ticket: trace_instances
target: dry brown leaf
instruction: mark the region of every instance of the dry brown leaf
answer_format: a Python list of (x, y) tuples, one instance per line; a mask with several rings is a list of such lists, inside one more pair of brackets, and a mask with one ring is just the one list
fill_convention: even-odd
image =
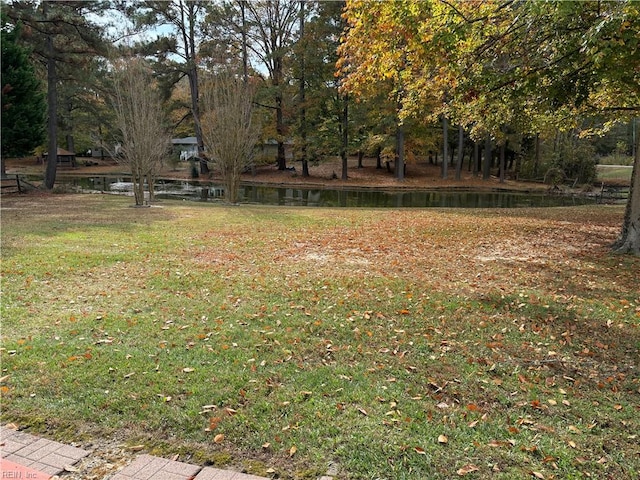
[(289, 456), (292, 457), (294, 456), (297, 451), (297, 447), (295, 445), (291, 447), (289, 451)]
[(419, 447), (414, 447), (415, 452), (421, 455), (426, 455), (426, 451), (423, 448)]
[(476, 466), (477, 465), (469, 464), (457, 470), (457, 475), (462, 476), (464, 476), (470, 473), (475, 472), (481, 470)]
[(223, 442), (225, 438), (225, 435), (220, 433), (220, 434), (215, 435), (214, 440), (214, 442), (218, 444)]
[(536, 471), (532, 471), (531, 474), (535, 477), (539, 479), (543, 479), (544, 480), (545, 477), (544, 476), (542, 473)]
[(447, 436), (441, 434), (440, 436), (439, 434), (437, 441), (441, 444), (446, 444), (448, 443), (448, 439)]

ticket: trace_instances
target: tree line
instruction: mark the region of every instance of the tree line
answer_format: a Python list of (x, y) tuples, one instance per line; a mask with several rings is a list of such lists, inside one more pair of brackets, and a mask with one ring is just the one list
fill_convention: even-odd
[[(640, 107), (639, 4), (631, 1), (610, 2), (427, 0), (326, 2), (298, 0), (152, 1), (49, 1), (15, 0), (2, 5), (3, 59), (3, 106), (12, 92), (5, 92), (5, 43), (23, 52), (10, 62), (23, 63), (27, 53), (32, 61), (21, 75), (41, 80), (47, 95), (34, 95), (29, 116), (33, 124), (46, 117), (49, 159), (44, 186), (51, 189), (55, 182), (57, 145), (80, 151), (123, 140), (123, 84), (117, 82), (123, 59), (145, 63), (130, 67), (154, 87), (163, 115), (158, 136), (196, 135), (201, 174), (215, 163), (213, 138), (230, 138), (219, 133), (223, 116), (211, 113), (226, 110), (211, 92), (233, 103), (230, 86), (216, 90), (210, 79), (234, 77), (235, 87), (245, 89), (252, 109), (244, 117), (249, 139), (273, 139), (277, 144), (276, 166), (286, 170), (285, 143), (290, 143), (304, 175), (309, 175), (308, 165), (330, 155), (342, 156), (342, 178), (347, 179), (347, 155), (376, 156), (378, 168), (385, 164), (402, 181), (406, 164), (419, 157), (440, 165), (442, 177), (460, 177), (465, 157), (468, 169), (485, 179), (495, 173), (502, 181), (510, 167), (514, 174), (533, 178), (554, 174), (586, 182), (593, 179), (594, 138), (624, 124), (632, 130), (623, 148), (635, 156), (632, 187), (618, 250), (638, 252), (640, 243), (640, 203), (638, 143), (634, 120)], [(15, 136), (5, 135), (4, 120), (2, 155), (26, 153), (44, 139), (44, 129), (35, 128), (27, 134), (19, 121), (12, 122)], [(233, 150), (246, 156), (235, 168), (245, 168), (251, 154), (245, 145)], [(112, 100), (120, 87), (120, 105)]]

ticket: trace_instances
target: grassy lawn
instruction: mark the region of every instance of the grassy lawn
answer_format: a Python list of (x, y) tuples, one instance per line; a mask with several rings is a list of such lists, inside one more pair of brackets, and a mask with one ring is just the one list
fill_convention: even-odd
[(154, 208), (131, 208), (131, 199), (97, 194), (2, 198), (2, 422), (12, 422), (66, 441), (114, 435), (157, 455), (180, 454), (183, 461), (236, 466), (258, 475), (316, 479), (333, 461), (341, 479), (552, 478), (637, 478), (640, 474), (640, 318), (639, 259), (610, 255), (607, 248), (619, 232), (624, 207), (610, 206), (507, 210), (373, 210), (211, 206), (184, 202), (164, 202)]
[(632, 166), (601, 165), (597, 165), (597, 180), (604, 182), (612, 182), (626, 184), (631, 182)]

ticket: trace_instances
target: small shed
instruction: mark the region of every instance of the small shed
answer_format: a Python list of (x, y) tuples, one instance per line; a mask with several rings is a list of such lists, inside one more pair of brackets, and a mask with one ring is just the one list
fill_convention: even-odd
[[(57, 163), (60, 165), (67, 164), (73, 167), (77, 167), (76, 161), (76, 157), (75, 153), (70, 152), (61, 148), (57, 148)], [(48, 152), (45, 152), (43, 155), (45, 161), (48, 161)]]
[(179, 154), (181, 160), (188, 160), (194, 157), (198, 157), (198, 143), (196, 137), (186, 137), (182, 138), (176, 138), (172, 139), (172, 145), (175, 153)]

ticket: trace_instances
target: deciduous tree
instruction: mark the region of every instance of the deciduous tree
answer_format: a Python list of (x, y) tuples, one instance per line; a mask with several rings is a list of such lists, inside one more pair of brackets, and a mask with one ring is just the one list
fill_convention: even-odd
[(252, 164), (255, 146), (260, 134), (260, 129), (253, 112), (253, 87), (240, 76), (227, 71), (208, 78), (202, 89), (202, 103), (203, 107), (202, 124), (203, 136), (208, 153), (215, 167), (221, 174), (225, 189), (225, 197), (227, 202), (236, 204), (239, 187), (241, 173)]
[(116, 123), (121, 147), (117, 157), (129, 167), (132, 175), (135, 203), (138, 207), (144, 204), (144, 184), (148, 184), (150, 200), (153, 200), (153, 185), (157, 173), (170, 148), (170, 136), (163, 107), (161, 95), (150, 68), (142, 59), (133, 58), (115, 61), (113, 80), (114, 84), (113, 103), (116, 114)]

